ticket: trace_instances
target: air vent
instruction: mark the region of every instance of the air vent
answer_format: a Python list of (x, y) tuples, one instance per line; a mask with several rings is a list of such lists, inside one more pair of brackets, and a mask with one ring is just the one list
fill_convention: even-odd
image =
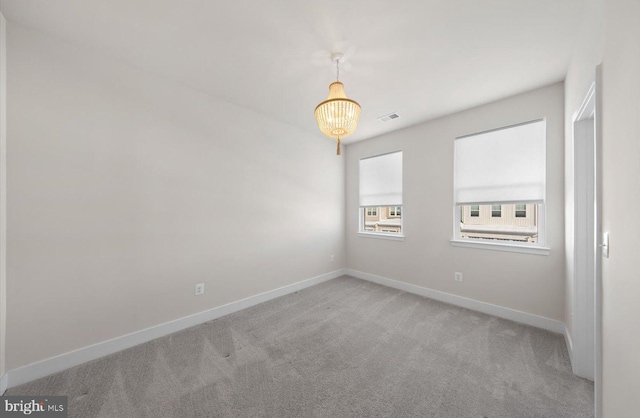
[(394, 113), (389, 114), (378, 118), (379, 121), (385, 122), (399, 118), (400, 118), (400, 115), (394, 112)]

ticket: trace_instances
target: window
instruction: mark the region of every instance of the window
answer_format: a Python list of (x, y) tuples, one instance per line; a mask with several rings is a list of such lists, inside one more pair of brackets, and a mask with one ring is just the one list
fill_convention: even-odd
[(539, 120), (456, 138), (454, 144), (454, 205), (462, 209), (455, 210), (454, 237), (451, 244), (471, 246), (501, 244), (496, 249), (516, 250), (505, 247), (532, 247), (531, 253), (546, 254), (548, 250), (544, 248), (544, 208), (546, 189), (546, 121)]
[(359, 232), (365, 235), (392, 236), (401, 237), (403, 232), (402, 217), (402, 151), (361, 159), (359, 165), (359, 189), (360, 223)]

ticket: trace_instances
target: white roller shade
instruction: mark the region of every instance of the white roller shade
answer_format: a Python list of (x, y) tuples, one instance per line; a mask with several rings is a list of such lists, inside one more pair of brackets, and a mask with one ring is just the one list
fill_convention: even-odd
[(546, 180), (546, 122), (542, 120), (472, 135), (456, 138), (454, 149), (454, 198), (457, 205), (501, 203), (543, 203), (545, 198)]
[(402, 151), (363, 159), (360, 160), (359, 171), (359, 203), (361, 207), (376, 206), (402, 206)]

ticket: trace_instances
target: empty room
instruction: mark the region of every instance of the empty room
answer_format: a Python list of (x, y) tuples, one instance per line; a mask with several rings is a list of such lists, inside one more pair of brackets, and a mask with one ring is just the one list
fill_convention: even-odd
[(0, 0), (0, 417), (420, 417), (449, 418), (631, 418), (640, 416), (640, 183), (640, 0), (344, 0), (340, 1)]

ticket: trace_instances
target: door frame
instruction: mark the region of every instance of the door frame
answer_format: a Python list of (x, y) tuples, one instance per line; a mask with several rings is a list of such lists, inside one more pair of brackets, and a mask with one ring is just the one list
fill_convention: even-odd
[(602, 262), (603, 257), (608, 257), (608, 248), (603, 248), (602, 211), (602, 124), (603, 107), (602, 94), (602, 64), (596, 65), (595, 84), (596, 90), (595, 94), (596, 102), (595, 100), (596, 111), (594, 119), (595, 121), (595, 136), (594, 140), (595, 146), (595, 159), (594, 163), (595, 167), (594, 179), (595, 201), (595, 234), (596, 238), (595, 259), (595, 368), (594, 376), (595, 406), (595, 418), (602, 418), (602, 297)]
[(572, 367), (574, 374), (595, 381), (595, 405), (596, 417), (601, 417), (602, 393), (601, 387), (602, 365), (601, 353), (602, 335), (601, 317), (602, 283), (601, 266), (602, 262), (601, 201), (602, 194), (601, 177), (602, 123), (601, 66), (597, 65), (594, 78), (581, 105), (574, 113), (572, 119), (572, 130), (574, 169), (574, 240), (573, 327)]

